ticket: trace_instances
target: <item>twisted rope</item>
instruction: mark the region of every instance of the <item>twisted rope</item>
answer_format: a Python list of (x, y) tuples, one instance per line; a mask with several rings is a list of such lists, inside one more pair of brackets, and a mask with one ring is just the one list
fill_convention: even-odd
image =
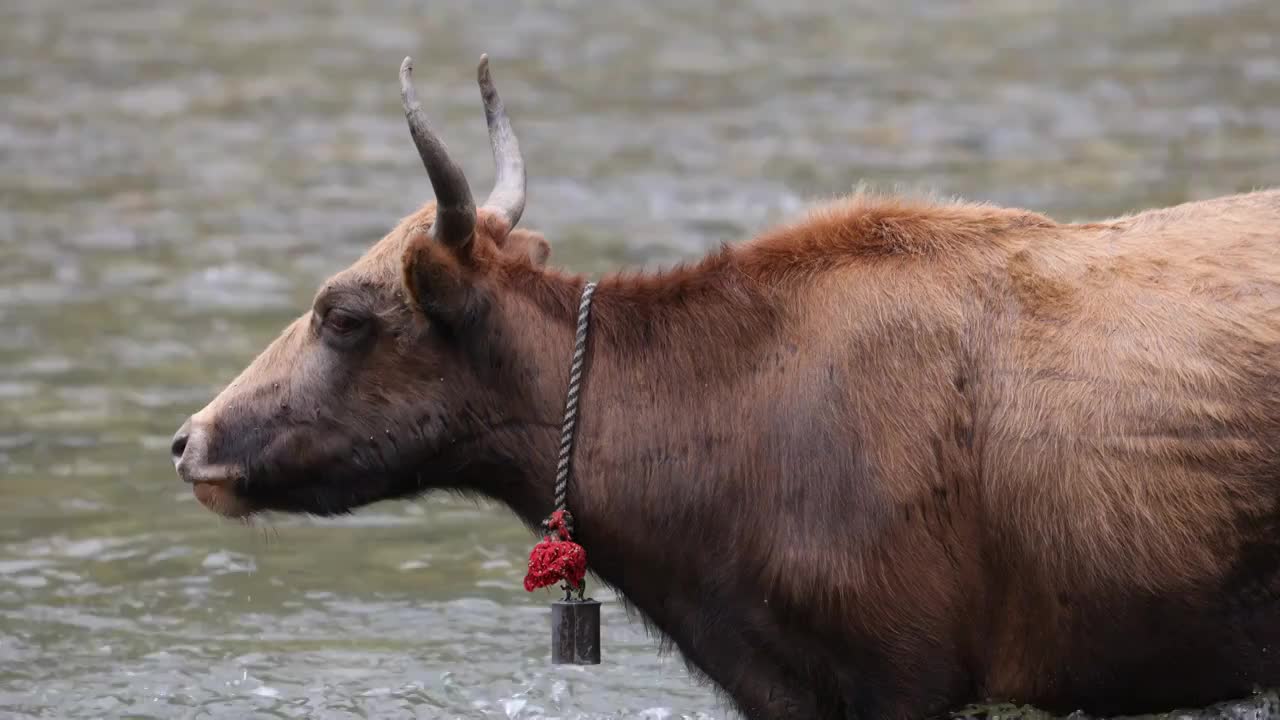
[(555, 486), (555, 510), (562, 511), (568, 530), (572, 531), (572, 519), (566, 510), (568, 482), (570, 473), (570, 465), (583, 367), (591, 301), (596, 285), (590, 282), (585, 285), (580, 301), (574, 350), (571, 365), (564, 417), (563, 421)]

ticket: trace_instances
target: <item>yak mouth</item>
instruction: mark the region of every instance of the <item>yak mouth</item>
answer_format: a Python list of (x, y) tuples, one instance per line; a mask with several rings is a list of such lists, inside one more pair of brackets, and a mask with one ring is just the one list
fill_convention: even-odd
[(246, 518), (257, 510), (242, 497), (236, 490), (237, 481), (232, 477), (222, 479), (208, 479), (196, 480), (192, 482), (192, 492), (199, 503), (213, 512), (224, 517), (239, 519)]
[(193, 483), (193, 495), (207, 509), (226, 518), (245, 519), (260, 513), (271, 512), (328, 517), (348, 514), (364, 506), (385, 500), (399, 499), (420, 494), (423, 490), (422, 473), (395, 472), (385, 468), (336, 468), (332, 466), (323, 471), (306, 473), (278, 468), (261, 468), (237, 475), (218, 479), (201, 480)]
[(264, 512), (328, 516), (345, 514), (367, 504), (414, 493), (421, 484), (420, 473), (407, 473), (413, 458), (397, 448), (356, 443), (333, 433), (276, 432), (261, 449), (245, 447), (242, 435), (233, 434), (222, 436), (242, 440), (218, 442), (217, 436), (198, 429), (189, 438), (175, 441), (176, 468), (180, 477), (191, 486), (194, 497), (206, 509), (222, 517), (242, 519)]
[(329, 516), (348, 513), (360, 506), (378, 501), (381, 497), (364, 497), (364, 493), (342, 491), (332, 484), (295, 484), (259, 477), (251, 485), (244, 476), (230, 478), (201, 480), (192, 483), (192, 492), (198, 502), (213, 513), (227, 518), (244, 519), (263, 512), (275, 512)]
[(252, 514), (252, 509), (235, 489), (244, 480), (244, 471), (237, 466), (223, 464), (207, 466), (194, 465), (184, 460), (177, 463), (177, 469), (181, 478), (191, 486), (193, 495), (199, 503), (208, 509), (225, 517), (242, 518)]

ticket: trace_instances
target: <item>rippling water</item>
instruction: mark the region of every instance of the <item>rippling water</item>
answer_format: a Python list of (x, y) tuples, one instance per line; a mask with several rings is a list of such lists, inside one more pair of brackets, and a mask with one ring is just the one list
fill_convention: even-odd
[(862, 180), (1032, 207), (1072, 220), (1280, 182), (1280, 3), (1153, 0), (1127, 3), (1000, 0), (979, 3), (569, 2), (420, 3), (5, 0), (0, 10), (0, 709), (4, 717), (197, 717), (722, 718), (725, 708), (609, 601), (604, 611), (605, 664), (590, 669), (549, 665), (547, 600), (519, 586), (531, 539), (506, 511), (442, 498), (374, 506), (342, 522), (283, 518), (251, 528), (212, 517), (176, 479), (167, 459), (168, 437), (307, 303), (320, 279), (348, 263), (430, 193), (400, 113), (396, 71), (404, 54), (416, 57), (418, 93), (477, 189), (493, 178), (473, 68), (486, 50), (528, 157), (532, 190), (525, 222), (555, 242), (553, 261), (584, 271), (669, 262), (736, 239)]

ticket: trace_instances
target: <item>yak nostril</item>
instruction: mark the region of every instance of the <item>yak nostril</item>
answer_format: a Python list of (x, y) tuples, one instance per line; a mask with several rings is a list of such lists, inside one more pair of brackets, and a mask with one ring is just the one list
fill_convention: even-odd
[(176, 464), (182, 458), (188, 443), (190, 436), (190, 420), (187, 420), (177, 432), (172, 440), (171, 449), (171, 457)]

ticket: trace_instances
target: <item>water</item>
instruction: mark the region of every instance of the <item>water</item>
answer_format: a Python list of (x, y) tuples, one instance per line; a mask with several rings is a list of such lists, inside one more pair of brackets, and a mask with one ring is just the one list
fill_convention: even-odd
[(273, 2), (90, 2), (6, 0), (0, 10), (0, 717), (175, 717), (724, 718), (725, 707), (605, 598), (605, 665), (586, 669), (549, 666), (547, 600), (519, 586), (531, 539), (505, 510), (442, 498), (376, 505), (343, 522), (280, 518), (248, 528), (206, 513), (176, 479), (166, 456), (170, 434), (307, 304), (320, 279), (347, 264), (430, 192), (400, 113), (396, 72), (404, 54), (415, 56), (418, 95), (481, 193), (492, 177), (473, 66), (486, 50), (528, 157), (532, 189), (525, 222), (555, 241), (553, 261), (582, 271), (666, 263), (742, 237), (864, 179), (1044, 210), (1063, 220), (1096, 216), (1280, 183), (1280, 4), (1269, 2), (1143, 1), (933, 3), (615, 2), (548, 0), (473, 3)]

